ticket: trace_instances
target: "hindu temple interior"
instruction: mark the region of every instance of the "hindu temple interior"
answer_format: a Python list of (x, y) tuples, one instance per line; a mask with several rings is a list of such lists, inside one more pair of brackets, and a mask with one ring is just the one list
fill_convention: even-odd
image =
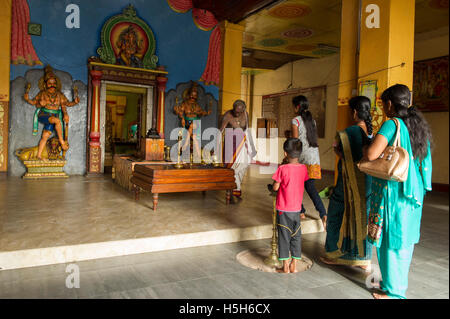
[[(306, 95), (317, 127), (321, 176), (315, 183), (326, 209), (329, 203), (325, 190), (337, 182), (337, 158), (331, 149), (337, 132), (353, 124), (348, 101), (355, 94), (370, 97), (374, 131), (378, 130), (387, 118), (381, 103), (381, 93), (394, 83), (406, 84), (432, 130), (432, 190), (424, 198), (420, 243), (416, 245), (409, 274), (408, 299), (449, 299), (449, 88), (448, 81), (449, 29), (448, 0), (250, 0), (246, 1), (174, 0), (111, 0), (73, 1), (74, 5), (62, 0), (0, 0), (0, 165), (0, 299), (106, 298), (185, 299), (231, 298), (308, 299), (372, 299), (363, 268), (327, 265), (318, 259), (324, 252), (326, 232), (310, 197), (305, 193), (306, 218), (301, 220), (302, 253), (313, 266), (295, 274), (279, 274), (265, 266), (262, 258), (274, 251), (273, 198), (266, 187), (284, 157), (283, 144), (290, 132), (293, 117), (292, 98), (300, 93)], [(217, 162), (217, 155), (208, 148), (217, 144), (209, 130), (220, 128), (225, 112), (232, 110), (235, 100), (243, 100), (248, 113), (247, 128), (256, 152), (238, 185), (233, 182), (237, 169)], [(63, 151), (61, 140), (56, 154), (49, 140), (40, 151), (44, 128), (32, 99), (50, 110), (65, 98), (68, 121), (61, 135), (68, 149)], [(182, 143), (189, 134), (197, 136), (201, 155), (181, 158)], [(66, 289), (67, 266), (74, 264), (81, 268), (81, 288)], [(55, 79), (58, 100), (39, 100), (43, 93), (50, 94), (49, 79)], [(183, 154), (196, 151), (193, 136)], [(375, 248), (370, 263), (379, 265)], [(253, 253), (251, 261), (243, 262), (245, 254)]]

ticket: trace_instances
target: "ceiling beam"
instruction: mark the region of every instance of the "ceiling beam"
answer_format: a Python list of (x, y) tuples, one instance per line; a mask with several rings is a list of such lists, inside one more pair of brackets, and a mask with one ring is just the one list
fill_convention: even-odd
[(248, 48), (244, 48), (245, 53), (242, 57), (242, 67), (253, 68), (265, 69), (269, 69), (274, 70), (289, 62), (307, 58), (312, 58), (307, 56), (289, 54), (285, 53), (260, 50), (252, 49)]

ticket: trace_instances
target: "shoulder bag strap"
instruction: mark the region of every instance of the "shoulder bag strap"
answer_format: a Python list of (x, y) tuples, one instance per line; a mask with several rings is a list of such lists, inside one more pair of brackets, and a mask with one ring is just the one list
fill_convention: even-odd
[(394, 148), (395, 150), (395, 148), (400, 146), (400, 124), (397, 118), (393, 118), (393, 120), (396, 126), (396, 136), (393, 144)]

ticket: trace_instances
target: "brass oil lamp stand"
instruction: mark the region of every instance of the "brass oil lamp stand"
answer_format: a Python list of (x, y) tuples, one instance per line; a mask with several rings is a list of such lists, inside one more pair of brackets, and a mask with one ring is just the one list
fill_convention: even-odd
[(277, 215), (276, 206), (276, 196), (272, 195), (273, 196), (273, 212), (272, 216), (273, 230), (271, 248), (271, 253), (266, 259), (265, 257), (264, 263), (268, 266), (276, 268), (281, 268), (281, 263), (278, 259), (277, 250), (277, 236), (276, 213)]
[(178, 134), (178, 142), (177, 159), (177, 163), (173, 166), (178, 169), (179, 169), (183, 167), (183, 164), (181, 162), (181, 157), (180, 159), (181, 153), (181, 145), (182, 135), (182, 131), (181, 128)]

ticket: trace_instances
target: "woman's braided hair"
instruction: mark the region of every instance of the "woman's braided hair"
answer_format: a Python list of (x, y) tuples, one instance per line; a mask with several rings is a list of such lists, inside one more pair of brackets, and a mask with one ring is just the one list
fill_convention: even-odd
[(366, 125), (368, 135), (371, 136), (373, 132), (372, 119), (372, 117), (370, 111), (371, 107), (371, 103), (370, 99), (365, 96), (354, 96), (356, 97), (351, 98), (349, 102), (350, 107), (352, 110), (356, 110), (358, 118), (364, 121)]

